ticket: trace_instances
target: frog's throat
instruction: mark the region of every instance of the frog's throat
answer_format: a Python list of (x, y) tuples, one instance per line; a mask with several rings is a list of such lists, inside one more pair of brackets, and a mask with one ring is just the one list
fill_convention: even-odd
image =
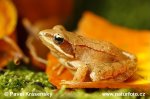
[(70, 58), (74, 58), (75, 57), (71, 55), (66, 53), (58, 46), (49, 38), (45, 37), (44, 37), (42, 38), (41, 38), (44, 44), (45, 45), (51, 49), (52, 48), (48, 45), (52, 45), (54, 48), (55, 49), (66, 56)]

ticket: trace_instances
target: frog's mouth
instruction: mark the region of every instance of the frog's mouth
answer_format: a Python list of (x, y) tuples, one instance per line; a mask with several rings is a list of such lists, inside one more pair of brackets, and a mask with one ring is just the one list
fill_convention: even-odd
[(59, 52), (69, 58), (74, 58), (74, 56), (65, 52), (62, 47), (57, 45), (58, 44), (55, 44), (53, 40), (53, 36), (50, 37), (50, 35), (47, 37), (45, 33), (41, 32), (39, 33), (39, 37), (43, 43), (45, 45), (51, 50), (55, 50), (57, 54), (57, 52)]

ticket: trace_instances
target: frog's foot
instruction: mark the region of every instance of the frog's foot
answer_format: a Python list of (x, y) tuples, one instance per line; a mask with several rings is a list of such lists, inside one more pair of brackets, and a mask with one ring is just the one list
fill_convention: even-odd
[(57, 75), (59, 75), (63, 72), (64, 68), (64, 65), (63, 67), (60, 63), (58, 64), (51, 69), (54, 70), (59, 69), (57, 71)]

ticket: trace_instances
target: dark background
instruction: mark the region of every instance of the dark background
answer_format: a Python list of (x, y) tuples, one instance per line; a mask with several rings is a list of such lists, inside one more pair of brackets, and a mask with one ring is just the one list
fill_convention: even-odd
[(89, 10), (107, 19), (111, 22), (115, 24), (131, 28), (138, 29), (150, 29), (150, 0), (13, 0), (13, 1), (17, 8), (19, 15), (19, 17), (24, 18), (24, 17), (28, 18), (33, 22), (34, 22), (40, 19), (54, 18), (58, 19), (56, 23), (63, 24), (68, 28), (66, 29), (72, 30), (76, 29), (77, 24), (84, 11)]

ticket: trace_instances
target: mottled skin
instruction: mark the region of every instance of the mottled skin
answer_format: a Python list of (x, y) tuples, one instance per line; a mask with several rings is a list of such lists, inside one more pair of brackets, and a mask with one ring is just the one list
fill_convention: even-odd
[[(122, 82), (126, 80), (133, 75), (133, 74), (136, 70), (136, 66), (137, 62), (136, 57), (132, 54), (122, 50), (110, 43), (105, 41), (97, 41), (89, 39), (74, 33), (66, 31), (64, 27), (59, 25), (58, 25), (50, 29), (44, 30), (39, 33), (39, 38), (42, 40), (43, 44), (47, 46), (51, 51), (52, 55), (53, 55), (59, 59), (60, 63), (74, 71), (75, 71), (73, 81), (80, 81), (80, 82), (89, 80), (92, 81), (99, 81), (103, 80), (112, 81)], [(64, 39), (61, 43), (57, 44), (57, 39), (54, 38), (57, 36)]]

